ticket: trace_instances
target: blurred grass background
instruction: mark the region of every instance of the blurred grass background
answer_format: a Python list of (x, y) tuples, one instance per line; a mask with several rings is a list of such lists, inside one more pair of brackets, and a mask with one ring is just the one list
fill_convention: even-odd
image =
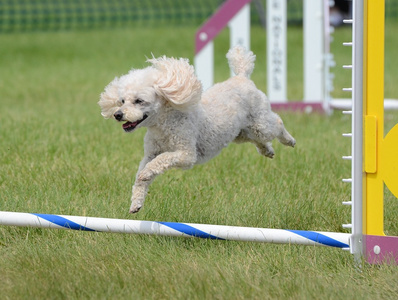
[[(342, 132), (350, 132), (351, 118), (336, 111), (331, 116), (281, 113), (287, 128), (297, 139), (296, 149), (289, 149), (275, 143), (276, 156), (272, 161), (259, 156), (252, 145), (231, 145), (210, 162), (187, 171), (173, 170), (161, 176), (152, 184), (145, 206), (141, 212), (132, 216), (128, 214), (131, 184), (143, 152), (144, 128), (127, 136), (115, 122), (101, 118), (97, 102), (103, 89), (114, 77), (125, 73), (131, 68), (141, 68), (147, 65), (144, 59), (151, 54), (193, 58), (196, 24), (165, 26), (121, 25), (96, 28), (63, 28), (9, 31), (0, 35), (0, 210), (183, 222), (343, 232), (341, 224), (350, 222), (350, 210), (340, 202), (349, 200), (351, 188), (340, 180), (350, 175), (350, 165), (340, 157), (350, 153), (350, 140), (341, 136)], [(3, 299), (307, 299), (395, 299), (398, 289), (396, 284), (397, 266), (364, 266), (359, 272), (350, 254), (339, 249), (169, 238), (163, 237), (71, 232), (28, 228), (0, 227), (0, 291)], [(299, 24), (288, 28), (289, 62), (289, 99), (302, 99), (302, 29)], [(340, 89), (350, 84), (351, 72), (340, 67), (350, 62), (351, 49), (341, 46), (342, 42), (350, 40), (351, 31), (349, 27), (336, 28), (332, 50), (337, 61), (334, 97), (348, 97)], [(387, 98), (398, 98), (396, 53), (398, 22), (390, 16), (386, 26), (386, 44), (385, 93)], [(265, 30), (254, 23), (251, 34), (252, 49), (257, 55), (257, 64), (252, 78), (259, 87), (266, 91)], [(228, 32), (224, 30), (215, 43), (216, 81), (225, 80), (229, 75), (225, 54), (229, 47)], [(386, 188), (386, 234), (398, 235), (396, 198)], [(385, 116), (387, 130), (396, 124), (398, 113), (389, 111)]]
[[(111, 1), (103, 0), (37, 0), (33, 1), (27, 0), (0, 0), (0, 32), (45, 31), (96, 29), (132, 26), (146, 27), (173, 26), (198, 26), (222, 4), (223, 0), (168, 0), (154, 1), (132, 0), (115, 0)], [(301, 24), (303, 16), (303, 1), (289, 0), (287, 5), (288, 24)], [(252, 0), (251, 11), (252, 24), (257, 25), (264, 22), (265, 0)], [(386, 20), (398, 19), (398, 3), (394, 0), (385, 0), (386, 6)]]

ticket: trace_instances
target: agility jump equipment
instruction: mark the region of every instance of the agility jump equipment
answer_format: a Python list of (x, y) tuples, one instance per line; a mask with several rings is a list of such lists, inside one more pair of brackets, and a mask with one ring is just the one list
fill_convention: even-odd
[[(384, 234), (384, 213), (383, 197), (384, 183), (396, 198), (398, 195), (398, 158), (396, 154), (398, 147), (398, 123), (384, 136), (384, 57), (385, 1), (374, 1), (370, 0), (364, 1), (363, 8), (361, 1), (356, 0), (355, 3), (353, 53), (353, 84), (352, 88), (354, 108), (353, 115), (353, 159), (352, 163), (353, 181), (353, 199), (354, 203), (353, 214), (353, 247), (358, 251), (362, 250), (369, 263), (380, 262), (384, 260), (392, 260), (398, 263), (398, 237), (389, 237)], [(363, 16), (363, 22), (356, 22), (357, 17)], [(358, 132), (364, 132), (361, 136)]]
[[(333, 99), (330, 94), (333, 90), (333, 81), (334, 75), (329, 70), (335, 66), (333, 55), (330, 50), (331, 36), (334, 30), (329, 21), (329, 9), (332, 1), (326, 0), (303, 0), (303, 58), (304, 96), (302, 102), (287, 100), (287, 12), (287, 0), (266, 0), (266, 7), (267, 47), (266, 51), (267, 63), (267, 95), (273, 108), (277, 110), (283, 109), (305, 111), (329, 112), (333, 109), (352, 109), (352, 99)], [(205, 90), (213, 85), (214, 77), (214, 38), (226, 27), (230, 28), (230, 48), (238, 44), (243, 45), (246, 49), (250, 49), (250, 0), (227, 0), (219, 8), (198, 30), (195, 37), (195, 69), (198, 77), (201, 81)], [(384, 103), (387, 109), (398, 109), (398, 100), (386, 99)], [(351, 20), (343, 21), (350, 24)]]
[(352, 47), (352, 64), (344, 67), (352, 70), (352, 87), (344, 89), (352, 94), (352, 110), (343, 112), (352, 115), (352, 133), (342, 134), (352, 138), (352, 154), (342, 158), (351, 160), (351, 178), (342, 180), (351, 184), (351, 201), (344, 203), (352, 206), (351, 224), (342, 225), (347, 228), (351, 228), (350, 249), (357, 259), (364, 257), (370, 263), (394, 262), (398, 264), (398, 238), (384, 235), (383, 198), (384, 182), (396, 198), (398, 195), (398, 181), (396, 175), (398, 168), (398, 160), (394, 152), (398, 146), (398, 124), (384, 137), (384, 52), (385, 2), (368, 0), (366, 1), (354, 0), (353, 20), (345, 21), (353, 25), (353, 38), (351, 42), (344, 43), (344, 45)]
[(343, 112), (352, 115), (352, 133), (342, 134), (352, 138), (352, 154), (343, 158), (352, 160), (351, 178), (342, 180), (351, 184), (351, 201), (343, 203), (352, 207), (351, 223), (342, 226), (351, 229), (351, 233), (345, 233), (274, 229), (183, 223), (127, 220), (44, 214), (10, 212), (0, 211), (0, 225), (15, 226), (24, 226), (85, 231), (125, 233), (207, 238), (212, 239), (291, 244), (337, 247), (350, 251), (358, 260), (364, 257), (369, 263), (398, 262), (398, 237), (386, 236), (384, 232), (383, 213), (383, 182), (397, 198), (398, 194), (398, 177), (395, 176), (398, 169), (398, 159), (394, 151), (398, 146), (398, 123), (385, 137), (383, 132), (384, 118), (383, 92), (384, 86), (384, 1), (364, 1), (354, 0), (353, 20), (345, 21), (353, 24), (353, 41), (348, 43), (352, 48), (353, 61), (349, 68), (352, 69), (352, 87), (346, 89), (352, 92), (353, 110)]
[(314, 245), (335, 247), (342, 248), (348, 248), (350, 234), (344, 233), (319, 232), (311, 231), (272, 229), (245, 227), (240, 227), (217, 225), (165, 222), (160, 222), (87, 217), (44, 214), (5, 212), (0, 212), (0, 224), (4, 225), (19, 226), (25, 226), (58, 229), (66, 229), (88, 231), (118, 233), (158, 235), (207, 238), (211, 239), (256, 242), (281, 243), (283, 244), (287, 243), (305, 245)]
[[(267, 80), (268, 84), (267, 95), (274, 108), (288, 108), (296, 110), (311, 110), (323, 111), (328, 109), (330, 94), (333, 88), (332, 77), (328, 69), (334, 65), (333, 57), (329, 50), (331, 28), (327, 17), (330, 1), (326, 0), (316, 1), (304, 0), (304, 101), (300, 102), (287, 102), (287, 47), (286, 43), (287, 29), (287, 0), (267, 0), (266, 18), (267, 36)], [(214, 39), (227, 25), (230, 30), (230, 48), (238, 44), (243, 45), (246, 49), (250, 49), (250, 0), (227, 0), (196, 33), (195, 42), (195, 67), (197, 75), (202, 82), (204, 90), (212, 86), (214, 80), (213, 59)]]

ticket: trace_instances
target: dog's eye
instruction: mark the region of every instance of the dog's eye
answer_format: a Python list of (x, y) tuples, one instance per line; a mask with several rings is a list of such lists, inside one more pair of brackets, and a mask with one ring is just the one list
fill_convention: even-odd
[(125, 100), (123, 99), (121, 99), (121, 103), (124, 104), (125, 102)]
[(134, 104), (140, 104), (144, 102), (142, 99), (136, 99), (134, 102)]

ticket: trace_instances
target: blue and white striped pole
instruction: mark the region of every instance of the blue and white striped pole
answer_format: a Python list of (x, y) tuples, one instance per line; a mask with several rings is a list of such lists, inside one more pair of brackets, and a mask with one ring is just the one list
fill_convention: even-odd
[(349, 241), (351, 234), (345, 233), (310, 231), (259, 228), (185, 223), (144, 221), (88, 217), (45, 214), (10, 212), (0, 211), (0, 225), (44, 228), (61, 229), (102, 232), (171, 236), (194, 237), (224, 240), (244, 241), (270, 243), (292, 244), (335, 247), (349, 249)]

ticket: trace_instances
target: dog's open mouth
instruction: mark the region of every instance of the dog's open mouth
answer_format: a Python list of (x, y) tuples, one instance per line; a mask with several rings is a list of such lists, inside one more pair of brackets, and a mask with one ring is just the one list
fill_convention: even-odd
[(122, 126), (125, 132), (129, 132), (133, 131), (136, 127), (148, 117), (149, 116), (145, 114), (142, 119), (134, 122), (129, 122), (129, 121), (123, 124)]

